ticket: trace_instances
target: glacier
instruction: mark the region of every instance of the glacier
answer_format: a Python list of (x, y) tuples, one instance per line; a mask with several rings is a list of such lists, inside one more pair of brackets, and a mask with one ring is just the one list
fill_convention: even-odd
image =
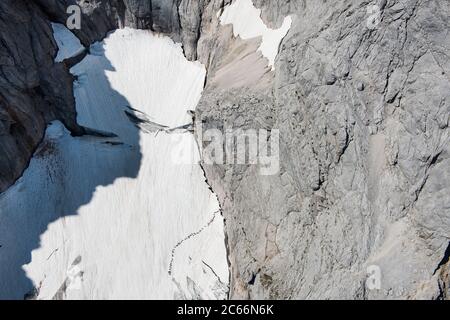
[[(202, 94), (206, 70), (200, 63), (187, 61), (180, 46), (165, 36), (146, 31), (127, 29), (113, 31), (103, 42), (93, 44), (85, 58), (70, 70), (75, 77), (74, 90), (79, 123), (95, 134), (74, 138), (59, 121), (48, 126), (45, 137), (24, 174), (13, 186), (0, 196), (0, 237), (2, 254), (0, 258), (0, 298), (20, 299), (28, 292), (28, 298), (42, 299), (226, 299), (228, 291), (229, 275), (224, 235), (224, 223), (216, 195), (210, 190), (199, 162), (200, 157), (193, 134), (188, 129), (171, 132), (162, 130), (146, 131), (130, 119), (143, 117), (168, 128), (182, 127), (192, 121), (188, 111), (194, 110)], [(64, 57), (72, 55), (77, 39), (57, 42)], [(59, 31), (54, 35), (66, 38), (68, 33)], [(179, 158), (188, 152), (188, 160)]]

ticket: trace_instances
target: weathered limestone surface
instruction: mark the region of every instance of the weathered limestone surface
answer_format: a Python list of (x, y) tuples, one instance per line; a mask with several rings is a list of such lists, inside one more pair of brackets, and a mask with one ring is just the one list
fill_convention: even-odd
[[(442, 1), (378, 1), (382, 19), (375, 29), (367, 28), (368, 8), (375, 2), (351, 0), (330, 3), (323, 1), (266, 1), (255, 1), (263, 10), (262, 18), (277, 27), (287, 13), (294, 16), (293, 26), (281, 45), (271, 90), (261, 90), (250, 85), (244, 90), (228, 90), (218, 93), (216, 88), (207, 90), (199, 107), (199, 114), (210, 127), (226, 122), (237, 128), (257, 128), (266, 126), (280, 129), (280, 174), (273, 176), (260, 176), (255, 166), (204, 166), (211, 184), (220, 197), (227, 222), (228, 241), (233, 279), (231, 298), (344, 298), (369, 299), (420, 298), (431, 299), (448, 297), (450, 217), (450, 143), (449, 138), (450, 90), (450, 47), (449, 24), (450, 4)], [(370, 290), (365, 286), (369, 266), (377, 266), (381, 272), (381, 290)]]
[(73, 80), (64, 64), (55, 64), (53, 60), (57, 52), (57, 48), (50, 25), (42, 11), (32, 1), (12, 0), (5, 0), (0, 2), (0, 151), (0, 193), (9, 186), (21, 175), (35, 149), (43, 137), (44, 131), (48, 122), (57, 119), (61, 120), (74, 134), (82, 134), (83, 130), (76, 123), (72, 90), (72, 84)]
[[(312, 0), (253, 0), (262, 11), (262, 18), (270, 27), (279, 27), (286, 15), (292, 15), (293, 25), (281, 45), (273, 72), (267, 67), (264, 59), (256, 50), (259, 40), (233, 39), (232, 26), (220, 26), (219, 19), (221, 9), (232, 0), (127, 0), (81, 1), (59, 0), (2, 0), (0, 4), (0, 143), (0, 192), (12, 184), (21, 173), (40, 140), (49, 121), (60, 118), (74, 134), (84, 133), (76, 124), (71, 81), (66, 65), (52, 63), (57, 50), (48, 21), (65, 22), (67, 4), (79, 3), (83, 10), (83, 28), (75, 32), (85, 46), (103, 38), (109, 31), (122, 26), (150, 29), (168, 34), (183, 44), (186, 56), (192, 60), (198, 59), (208, 67), (208, 82), (196, 118), (202, 120), (203, 128), (280, 129), (280, 173), (270, 176), (261, 176), (257, 166), (204, 165), (208, 181), (220, 199), (225, 220), (232, 280), (230, 298), (267, 298), (436, 299), (449, 297), (450, 167), (449, 115), (450, 111), (450, 2), (437, 0), (344, 0), (335, 2)], [(366, 287), (367, 268), (374, 266), (381, 271), (381, 290), (370, 290)], [(375, 4), (380, 8), (380, 22), (375, 28), (368, 28), (369, 8)]]

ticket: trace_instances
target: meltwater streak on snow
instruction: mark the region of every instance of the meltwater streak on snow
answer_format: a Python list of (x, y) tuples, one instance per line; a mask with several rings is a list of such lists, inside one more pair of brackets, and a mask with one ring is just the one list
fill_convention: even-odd
[(274, 70), (274, 65), (281, 41), (287, 35), (292, 23), (292, 18), (289, 16), (285, 18), (281, 27), (275, 30), (271, 29), (266, 26), (261, 18), (261, 10), (254, 7), (254, 6), (251, 0), (237, 0), (227, 7), (225, 9), (220, 19), (222, 25), (231, 24), (233, 25), (233, 32), (235, 37), (239, 36), (244, 40), (262, 36), (262, 42), (259, 48), (263, 56), (269, 60), (269, 64)]
[[(125, 29), (114, 32), (102, 43), (95, 44), (86, 58), (71, 70), (76, 76), (75, 93), (80, 125), (115, 133), (120, 137), (111, 140), (91, 137), (73, 138), (58, 121), (48, 128), (45, 140), (22, 178), (0, 198), (0, 235), (3, 246), (0, 258), (0, 291), (0, 297), (21, 298), (27, 285), (8, 278), (21, 275), (14, 269), (21, 261), (27, 274), (39, 291), (38, 299), (62, 298), (67, 299), (115, 299), (226, 298), (228, 270), (224, 240), (223, 221), (219, 215), (209, 224), (219, 208), (217, 198), (209, 190), (200, 167), (195, 164), (178, 164), (172, 159), (180, 147), (180, 142), (194, 144), (194, 137), (188, 132), (175, 137), (162, 132), (157, 135), (140, 133), (124, 112), (132, 110), (128, 106), (145, 113), (156, 122), (173, 127), (188, 122), (187, 109), (194, 109), (201, 95), (205, 72), (203, 65), (186, 61), (179, 44), (175, 44), (168, 38), (155, 35), (149, 32)], [(26, 249), (34, 249), (31, 238), (41, 234), (40, 247), (32, 252), (31, 263)], [(172, 273), (168, 273), (170, 264)]]
[(76, 56), (84, 51), (84, 47), (81, 43), (79, 39), (67, 28), (64, 25), (56, 23), (52, 23), (53, 34), (59, 49), (56, 57), (54, 62), (61, 62), (69, 58)]

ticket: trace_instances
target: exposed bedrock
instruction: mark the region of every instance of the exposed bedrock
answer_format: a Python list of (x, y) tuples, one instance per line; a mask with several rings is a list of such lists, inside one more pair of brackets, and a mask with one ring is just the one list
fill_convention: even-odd
[[(264, 177), (255, 165), (203, 165), (208, 181), (219, 197), (225, 219), (232, 279), (230, 298), (326, 298), (441, 299), (449, 296), (450, 172), (449, 116), (450, 112), (450, 2), (435, 0), (344, 0), (337, 2), (310, 0), (253, 0), (254, 5), (262, 9), (262, 20), (272, 28), (279, 28), (287, 14), (292, 16), (292, 26), (280, 46), (273, 72), (267, 66), (267, 62), (257, 51), (261, 39), (234, 39), (232, 25), (222, 26), (219, 18), (223, 7), (232, 0), (119, 1), (3, 0), (0, 4), (0, 143), (3, 152), (0, 156), (0, 192), (11, 185), (23, 170), (50, 120), (59, 119), (74, 133), (81, 133), (75, 121), (71, 79), (64, 64), (52, 63), (57, 50), (48, 21), (65, 22), (67, 4), (78, 3), (83, 9), (82, 29), (75, 32), (85, 46), (103, 38), (107, 32), (122, 26), (150, 29), (168, 34), (182, 43), (187, 58), (200, 60), (208, 69), (206, 88), (198, 109), (197, 119), (202, 119), (204, 128), (280, 129), (280, 172)], [(379, 289), (366, 285), (370, 270), (378, 270)], [(380, 19), (370, 20), (374, 13), (372, 5), (378, 5)]]
[(108, 32), (118, 28), (126, 26), (139, 29), (146, 29), (170, 35), (175, 41), (182, 42), (187, 58), (195, 61), (197, 57), (197, 45), (202, 29), (216, 14), (224, 5), (231, 2), (231, 0), (95, 0), (91, 1), (77, 0), (34, 0), (47, 14), (53, 21), (65, 24), (69, 16), (66, 9), (71, 5), (76, 4), (82, 9), (81, 30), (73, 30), (86, 47), (93, 42), (103, 39)]
[(59, 119), (75, 134), (82, 134), (83, 130), (76, 123), (72, 85), (73, 80), (64, 64), (57, 64), (53, 62), (57, 52), (57, 47), (53, 37), (52, 29), (44, 14), (32, 1), (12, 0), (6, 0), (0, 2), (0, 151), (0, 193), (9, 186), (21, 175), (36, 147), (43, 137), (46, 126), (52, 120)]
[[(198, 110), (204, 127), (231, 126), (235, 128), (276, 128), (280, 130), (280, 172), (272, 176), (261, 176), (256, 166), (204, 165), (209, 181), (221, 200), (226, 223), (232, 275), (231, 298), (341, 298), (372, 299), (418, 298), (435, 299), (448, 296), (448, 250), (450, 234), (450, 145), (449, 141), (450, 73), (449, 3), (440, 1), (365, 1), (349, 0), (331, 3), (312, 0), (308, 1), (253, 1), (263, 8), (263, 20), (278, 28), (286, 14), (293, 14), (293, 25), (280, 48), (270, 89), (260, 89), (252, 83), (241, 89), (208, 85)], [(368, 23), (374, 3), (380, 10), (380, 23), (374, 28)], [(375, 276), (381, 281), (367, 285)], [(217, 74), (226, 63), (218, 64)]]

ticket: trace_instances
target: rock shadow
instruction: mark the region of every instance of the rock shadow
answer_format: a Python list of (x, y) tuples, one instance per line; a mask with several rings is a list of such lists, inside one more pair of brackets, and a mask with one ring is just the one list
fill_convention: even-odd
[[(101, 132), (105, 131), (117, 135), (117, 137), (99, 136), (92, 135), (73, 138), (60, 122), (55, 122), (49, 125), (45, 138), (34, 155), (29, 167), (21, 178), (10, 188), (0, 195), (0, 299), (23, 299), (27, 295), (38, 289), (27, 276), (22, 266), (30, 263), (32, 251), (40, 247), (41, 235), (46, 232), (50, 224), (60, 219), (78, 214), (80, 207), (90, 203), (97, 188), (113, 184), (119, 178), (137, 178), (140, 169), (142, 158), (139, 130), (129, 119), (124, 111), (130, 112), (130, 104), (125, 97), (112, 88), (107, 76), (107, 72), (115, 72), (114, 67), (104, 55), (103, 44), (94, 44), (90, 53), (74, 69), (76, 77), (74, 89), (77, 102), (78, 120), (80, 124)], [(102, 93), (92, 96), (93, 92), (88, 88), (94, 84)]]

